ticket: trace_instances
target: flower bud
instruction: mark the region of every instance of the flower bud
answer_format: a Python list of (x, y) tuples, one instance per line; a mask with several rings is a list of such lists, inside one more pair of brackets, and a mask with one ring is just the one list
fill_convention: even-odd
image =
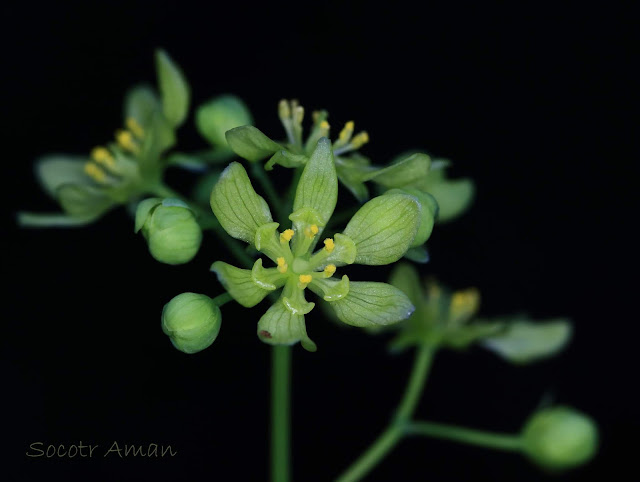
[(168, 199), (161, 201), (157, 199), (147, 199), (139, 204), (136, 214), (136, 231), (141, 230), (148, 243), (149, 251), (156, 260), (169, 264), (180, 264), (188, 262), (197, 254), (202, 238), (202, 231), (191, 209), (184, 203), (178, 200)]
[(209, 141), (212, 145), (226, 147), (227, 143), (225, 136), (225, 132), (233, 128), (251, 124), (252, 120), (250, 112), (242, 100), (232, 95), (225, 95), (214, 98), (198, 108), (196, 114), (196, 126), (201, 135)]
[(219, 308), (212, 299), (205, 295), (187, 292), (175, 297), (164, 306), (162, 314), (162, 328), (164, 333), (169, 336), (174, 346), (179, 350), (188, 354), (199, 352), (210, 346), (215, 340), (220, 330), (221, 324), (221, 313)]
[(555, 470), (560, 470), (575, 467), (585, 463), (596, 454), (598, 442), (598, 432), (594, 421), (588, 416), (569, 407), (560, 406), (547, 409), (535, 413), (526, 424), (522, 433), (524, 451), (532, 460), (544, 468)]

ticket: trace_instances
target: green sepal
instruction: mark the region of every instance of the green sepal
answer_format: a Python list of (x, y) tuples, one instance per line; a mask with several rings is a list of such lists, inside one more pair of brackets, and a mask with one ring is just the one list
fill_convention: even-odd
[(91, 182), (89, 177), (84, 173), (84, 167), (88, 159), (80, 156), (52, 155), (36, 160), (35, 169), (36, 176), (40, 184), (46, 193), (55, 198), (57, 189), (64, 184), (88, 184)]
[(263, 288), (253, 281), (253, 271), (251, 270), (238, 268), (221, 261), (212, 263), (211, 270), (215, 272), (220, 282), (230, 295), (241, 305), (248, 308), (256, 305), (273, 290)]
[(401, 193), (405, 193), (415, 197), (419, 201), (421, 208), (420, 224), (411, 247), (416, 247), (425, 243), (431, 235), (438, 210), (438, 204), (433, 196), (416, 188), (401, 188), (389, 190), (384, 194)]
[(239, 156), (251, 162), (259, 161), (269, 156), (282, 149), (282, 146), (270, 139), (258, 129), (252, 126), (247, 125), (234, 128), (225, 133), (226, 140), (230, 148)]
[(284, 167), (293, 168), (300, 167), (307, 163), (309, 158), (307, 156), (300, 154), (294, 154), (288, 151), (283, 149), (276, 152), (269, 160), (265, 165), (265, 170), (269, 171), (272, 170), (275, 165), (278, 164)]
[(163, 152), (174, 146), (176, 142), (175, 131), (173, 127), (164, 115), (159, 109), (152, 113), (149, 123), (146, 128), (145, 135), (143, 139), (141, 152), (138, 156), (141, 168), (146, 174), (152, 170), (156, 170)]
[(408, 249), (406, 253), (404, 254), (404, 258), (417, 263), (424, 264), (428, 263), (430, 259), (429, 253), (425, 246), (415, 246), (417, 247), (412, 247)]
[(339, 319), (343, 322), (352, 326), (367, 327), (384, 326), (398, 322), (411, 316), (415, 308), (407, 296), (397, 288), (386, 283), (372, 282), (349, 282), (349, 293), (344, 297), (331, 303)]
[(341, 157), (336, 157), (335, 160), (337, 175), (340, 181), (354, 196), (359, 202), (363, 202), (369, 198), (369, 193), (367, 187), (362, 180), (362, 168), (358, 166), (355, 166), (345, 161), (345, 159)]
[(287, 277), (279, 272), (276, 268), (264, 268), (263, 263), (261, 258), (258, 258), (254, 264), (251, 273), (252, 281), (261, 288), (270, 291), (275, 290), (283, 285)]
[(161, 94), (163, 111), (165, 117), (174, 128), (180, 125), (186, 120), (188, 112), (190, 100), (190, 88), (182, 71), (178, 65), (173, 61), (165, 51), (160, 49), (155, 52), (156, 69), (159, 89)]
[(436, 170), (434, 160), (434, 166), (421, 189), (430, 193), (436, 200), (439, 206), (437, 222), (446, 222), (454, 219), (461, 215), (470, 207), (474, 197), (475, 191), (475, 186), (473, 181), (468, 178), (464, 178), (451, 180), (447, 179), (445, 168), (448, 164), (444, 162), (439, 162)]
[(421, 205), (415, 197), (405, 194), (395, 193), (376, 197), (364, 204), (347, 224), (344, 234), (350, 237), (355, 243), (357, 250), (355, 262), (359, 264), (376, 265), (389, 264), (396, 261), (402, 257), (412, 244), (420, 223)]
[(458, 327), (445, 333), (443, 340), (443, 344), (455, 349), (463, 349), (478, 341), (491, 336), (499, 334), (505, 329), (505, 324), (501, 322), (486, 322), (478, 321), (467, 325)]
[(304, 208), (313, 209), (320, 217), (319, 227), (327, 224), (336, 206), (338, 190), (336, 169), (335, 168), (331, 143), (327, 138), (323, 137), (319, 140), (304, 169), (297, 186), (293, 208), (294, 212)]
[(540, 322), (533, 322), (523, 319), (506, 320), (506, 327), (504, 331), (497, 335), (484, 338), (480, 344), (511, 363), (518, 364), (525, 364), (553, 356), (563, 349), (568, 343), (572, 334), (572, 325), (567, 319), (557, 319)]
[(206, 206), (209, 203), (212, 190), (215, 185), (220, 178), (221, 172), (217, 170), (215, 170), (203, 175), (199, 176), (194, 187), (193, 188), (191, 196), (196, 202), (198, 204)]
[(74, 184), (65, 184), (57, 188), (56, 196), (63, 210), (70, 215), (76, 217), (90, 219), (95, 219), (114, 206), (114, 201), (110, 198), (101, 190), (88, 185)]
[(314, 278), (308, 287), (317, 295), (327, 302), (335, 302), (347, 296), (349, 292), (349, 279), (347, 275), (343, 275), (342, 279), (338, 280), (334, 278)]
[(300, 341), (303, 347), (307, 350), (313, 352), (317, 350), (316, 344), (308, 337), (305, 324), (304, 315), (294, 314), (284, 305), (282, 299), (278, 299), (267, 311), (261, 318), (258, 323), (257, 330), (258, 337), (265, 343), (273, 345), (291, 345)]
[(278, 257), (283, 256), (284, 250), (280, 243), (277, 229), (280, 223), (273, 222), (267, 223), (257, 228), (254, 240), (254, 245), (257, 250), (263, 253), (275, 262)]
[(418, 271), (411, 265), (409, 263), (403, 262), (394, 266), (389, 279), (389, 283), (399, 289), (406, 294), (416, 308), (425, 303)]
[(74, 217), (66, 214), (58, 213), (45, 213), (17, 212), (17, 223), (20, 227), (27, 228), (43, 228), (66, 227), (80, 227), (88, 224), (96, 219), (93, 217), (86, 218), (78, 217)]
[(255, 192), (244, 168), (241, 164), (234, 162), (229, 165), (222, 173), (211, 193), (210, 202), (213, 212), (225, 231), (231, 236), (253, 244), (257, 228), (272, 221), (270, 210), (265, 200)]
[(431, 162), (430, 156), (422, 153), (415, 153), (396, 163), (383, 168), (379, 169), (364, 176), (363, 181), (373, 181), (386, 187), (403, 187), (412, 186), (424, 179), (428, 176)]
[(146, 131), (151, 123), (151, 119), (155, 112), (161, 112), (162, 108), (160, 101), (155, 91), (150, 87), (146, 85), (139, 85), (129, 90), (126, 95), (124, 105), (125, 123), (127, 118), (133, 118)]
[(225, 135), (226, 131), (241, 126), (253, 124), (253, 120), (250, 112), (245, 103), (237, 96), (226, 94), (211, 99), (200, 106), (196, 111), (195, 120), (196, 126), (200, 134), (214, 146), (227, 147), (227, 143)]
[(138, 233), (142, 228), (146, 222), (152, 210), (163, 202), (161, 198), (148, 198), (138, 203), (136, 210), (135, 217), (134, 233)]

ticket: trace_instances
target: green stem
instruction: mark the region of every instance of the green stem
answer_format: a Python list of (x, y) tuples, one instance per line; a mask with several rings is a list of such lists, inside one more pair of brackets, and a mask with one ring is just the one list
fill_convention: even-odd
[(257, 179), (263, 189), (271, 207), (275, 209), (278, 220), (281, 224), (286, 222), (288, 218), (287, 214), (284, 209), (284, 205), (274, 187), (263, 166), (259, 161), (251, 164), (252, 175)]
[(341, 475), (337, 478), (335, 482), (357, 482), (365, 476), (393, 449), (404, 433), (404, 428), (407, 422), (413, 415), (422, 392), (436, 351), (436, 347), (421, 345), (418, 350), (407, 387), (398, 407), (394, 420), (357, 460)]
[(520, 451), (522, 447), (521, 437), (517, 435), (482, 431), (468, 428), (438, 423), (423, 421), (417, 421), (406, 424), (405, 433), (409, 435), (421, 435), (438, 438), (505, 451)]
[(233, 300), (233, 297), (228, 293), (226, 292), (222, 294), (217, 296), (218, 297), (213, 298), (213, 302), (219, 307), (221, 307), (225, 304)]
[(271, 390), (272, 395), (271, 416), (271, 482), (289, 482), (290, 478), (290, 391), (291, 365), (291, 350), (289, 346), (280, 345), (272, 347), (272, 367)]

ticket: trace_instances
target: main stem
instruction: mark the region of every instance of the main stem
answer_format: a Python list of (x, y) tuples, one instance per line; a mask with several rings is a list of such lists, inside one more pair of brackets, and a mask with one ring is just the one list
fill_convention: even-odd
[(394, 420), (357, 460), (338, 478), (335, 482), (357, 482), (365, 476), (392, 450), (403, 435), (407, 421), (412, 417), (420, 398), (435, 354), (435, 348), (427, 345), (422, 345), (418, 349), (408, 384), (397, 410)]
[(290, 478), (290, 390), (291, 368), (291, 347), (284, 345), (277, 345), (272, 348), (271, 404), (271, 482), (289, 482)]

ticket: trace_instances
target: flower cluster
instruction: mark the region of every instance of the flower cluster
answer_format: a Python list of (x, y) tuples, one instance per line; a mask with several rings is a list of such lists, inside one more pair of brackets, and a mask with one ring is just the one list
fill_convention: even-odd
[(269, 206), (254, 190), (245, 169), (238, 163), (231, 163), (222, 174), (211, 194), (211, 207), (219, 222), (229, 235), (251, 244), (275, 264), (270, 268), (265, 267), (259, 258), (251, 269), (241, 269), (220, 261), (214, 263), (212, 268), (227, 291), (238, 303), (246, 307), (254, 306), (281, 287), (282, 293), (258, 322), (258, 337), (268, 344), (292, 344), (300, 341), (307, 350), (314, 351), (317, 347), (307, 334), (304, 317), (316, 306), (305, 299), (307, 287), (332, 307), (341, 322), (360, 327), (385, 326), (409, 317), (415, 308), (402, 291), (386, 283), (350, 281), (347, 275), (335, 277), (338, 267), (352, 264), (381, 265), (396, 262), (416, 241), (423, 243), (432, 229), (434, 217), (433, 206), (402, 190), (387, 193), (365, 203), (352, 218), (342, 232), (329, 237), (322, 235), (337, 203), (338, 183), (333, 151), (330, 140), (323, 136), (318, 141), (305, 166), (298, 183), (292, 212), (290, 216), (291, 226), (279, 231), (280, 224), (273, 222)]

